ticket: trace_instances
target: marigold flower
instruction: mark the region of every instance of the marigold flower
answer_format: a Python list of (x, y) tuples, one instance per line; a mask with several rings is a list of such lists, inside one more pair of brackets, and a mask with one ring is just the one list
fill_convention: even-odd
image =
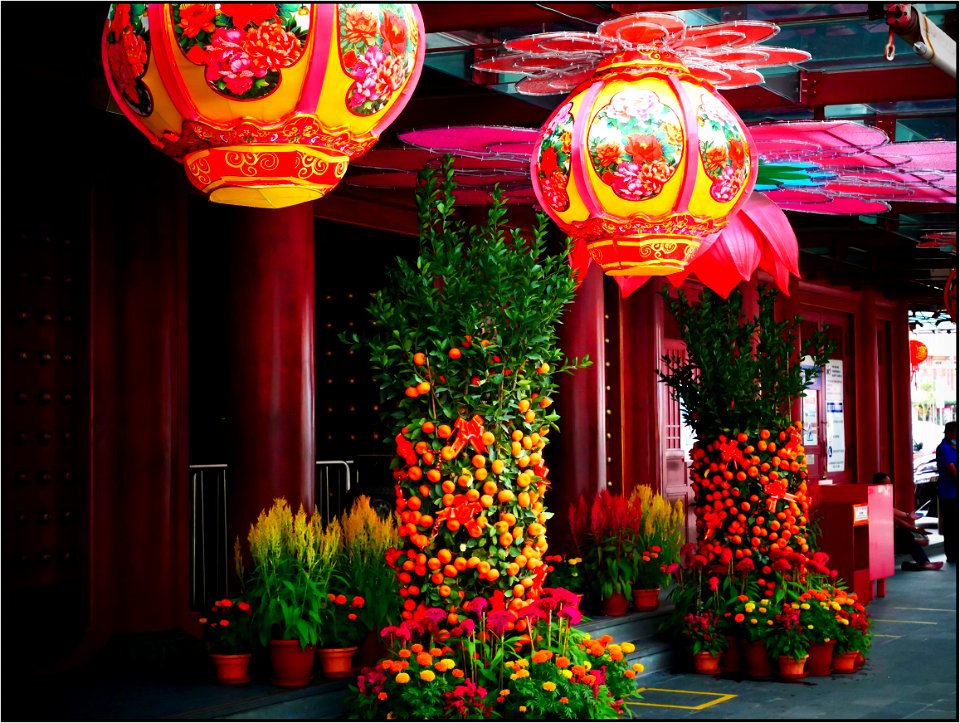
[(464, 671), (458, 668), (454, 668), (451, 672), (451, 675), (455, 678), (463, 678), (465, 674), (464, 675)]
[(558, 656), (555, 661), (556, 666), (561, 669), (569, 667), (571, 661), (567, 657), (563, 656)]
[(420, 665), (425, 667), (433, 664), (433, 657), (429, 653), (423, 652), (418, 654), (416, 658), (416, 662)]
[(574, 665), (571, 669), (574, 674), (581, 677), (585, 675), (586, 669), (581, 665)]
[(412, 652), (408, 649), (403, 648), (405, 649), (402, 649), (397, 653), (398, 657), (403, 658), (405, 659), (410, 657)]
[(543, 689), (549, 692), (552, 692), (556, 690), (556, 683), (551, 681), (547, 681), (542, 684)]
[(564, 705), (565, 705), (569, 703), (569, 699), (565, 696), (564, 696), (560, 698), (559, 702)]
[(500, 690), (499, 695), (504, 697), (509, 695), (511, 691), (508, 689), (504, 689)]
[(381, 691), (378, 695), (378, 699), (382, 701), (387, 699), (388, 696), (386, 692)]
[(419, 643), (414, 643), (411, 647), (412, 652), (415, 653), (419, 654), (419, 653), (423, 652), (423, 645)]
[(637, 662), (633, 664), (632, 668), (635, 672), (639, 673), (643, 672), (645, 668), (644, 667), (642, 663)]
[(424, 670), (419, 673), (421, 679), (427, 682), (431, 682), (435, 680), (436, 676), (432, 670)]
[(572, 679), (573, 675), (572, 671), (568, 669), (565, 669), (560, 671), (561, 675), (566, 679), (568, 680)]
[(620, 645), (622, 652), (628, 655), (636, 651), (636, 647), (633, 643), (629, 642), (625, 642)]
[(520, 712), (525, 712), (527, 711), (527, 707), (522, 705), (518, 708), (519, 713)]
[(532, 659), (533, 663), (543, 663), (548, 661), (553, 657), (553, 652), (549, 650), (539, 650), (532, 655)]
[(401, 684), (405, 684), (409, 682), (410, 678), (409, 674), (405, 673), (406, 672), (402, 672), (397, 675), (395, 679), (397, 683)]

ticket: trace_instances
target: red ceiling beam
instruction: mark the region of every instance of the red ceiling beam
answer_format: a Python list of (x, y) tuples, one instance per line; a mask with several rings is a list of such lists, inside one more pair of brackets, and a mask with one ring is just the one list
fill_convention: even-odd
[(934, 66), (923, 65), (917, 66), (861, 69), (828, 72), (800, 70), (800, 104), (810, 107), (847, 104), (868, 104), (886, 102), (927, 100), (953, 98), (957, 96), (956, 81)]

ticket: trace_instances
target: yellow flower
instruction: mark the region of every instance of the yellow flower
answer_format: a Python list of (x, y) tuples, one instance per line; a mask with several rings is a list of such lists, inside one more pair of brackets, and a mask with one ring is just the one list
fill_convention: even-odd
[(800, 608), (804, 610), (808, 610), (810, 609), (810, 605), (807, 603), (802, 603), (800, 606)]
[(762, 606), (758, 609), (761, 614), (765, 614), (767, 612), (767, 608)]
[(750, 621), (750, 623), (754, 625), (758, 624), (758, 620), (755, 618), (751, 618)]
[(420, 678), (427, 682), (431, 682), (435, 680), (435, 673), (431, 670), (424, 670), (420, 672)]
[(643, 672), (645, 668), (644, 667), (642, 663), (637, 662), (633, 664), (632, 668), (635, 672), (639, 673)]
[(745, 606), (744, 610), (748, 613), (752, 613), (756, 607), (756, 605), (752, 602), (748, 602)]
[(635, 652), (636, 648), (634, 644), (630, 642), (625, 642), (621, 644), (622, 653), (629, 654)]
[(500, 696), (504, 696), (504, 697), (509, 695), (511, 691), (508, 689), (502, 689), (499, 693)]
[(526, 706), (521, 705), (518, 709), (519, 712), (526, 712), (527, 709)]
[(573, 672), (568, 669), (564, 669), (566, 670), (561, 670), (561, 674), (565, 679), (570, 680), (573, 676)]
[(543, 689), (549, 692), (555, 691), (557, 686), (555, 682), (549, 681), (543, 682)]
[(409, 674), (405, 673), (406, 672), (402, 672), (397, 675), (395, 679), (397, 683), (401, 684), (405, 684), (409, 682), (410, 678)]

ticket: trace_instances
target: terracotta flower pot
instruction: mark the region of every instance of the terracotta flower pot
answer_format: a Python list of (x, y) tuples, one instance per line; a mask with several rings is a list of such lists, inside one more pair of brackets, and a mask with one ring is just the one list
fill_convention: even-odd
[(601, 612), (604, 616), (619, 617), (627, 614), (628, 602), (626, 596), (621, 593), (617, 592), (603, 600)]
[(782, 679), (798, 679), (806, 677), (805, 666), (807, 660), (809, 656), (805, 655), (799, 658), (794, 658), (786, 656), (779, 656), (779, 677)]
[(866, 659), (861, 651), (857, 651), (855, 663), (855, 668), (859, 670), (865, 663)]
[(852, 652), (840, 653), (835, 654), (833, 660), (833, 672), (840, 674), (851, 674), (856, 672), (856, 659), (858, 654), (857, 650)]
[(744, 658), (743, 647), (744, 641), (739, 638), (726, 636), (727, 646), (721, 654), (720, 663), (722, 672), (735, 675), (740, 673), (742, 667)]
[(269, 652), (272, 671), (271, 680), (275, 685), (286, 687), (298, 687), (307, 685), (311, 679), (315, 653), (312, 644), (302, 649), (298, 640), (271, 640)]
[(653, 611), (657, 609), (659, 605), (659, 599), (660, 587), (644, 588), (640, 589), (636, 588), (632, 589), (633, 604), (636, 611)]
[(249, 664), (252, 657), (252, 653), (236, 654), (210, 654), (216, 668), (216, 680), (221, 683), (228, 684), (246, 684), (252, 681), (253, 677), (249, 672)]
[(770, 677), (773, 673), (773, 665), (765, 644), (763, 641), (749, 641), (744, 648), (744, 659), (746, 675), (751, 678), (763, 678)]
[(826, 642), (812, 643), (809, 650), (809, 657), (807, 663), (807, 673), (811, 676), (826, 676), (830, 675), (833, 665), (833, 652), (836, 641), (832, 640)]
[(333, 678), (340, 678), (350, 676), (353, 672), (353, 659), (354, 655), (358, 649), (358, 646), (340, 648), (317, 648), (317, 656), (320, 663), (321, 671), (324, 677)]
[(694, 671), (701, 674), (712, 675), (719, 674), (720, 670), (719, 665), (720, 653), (706, 652), (700, 652), (695, 654), (693, 659), (694, 665)]

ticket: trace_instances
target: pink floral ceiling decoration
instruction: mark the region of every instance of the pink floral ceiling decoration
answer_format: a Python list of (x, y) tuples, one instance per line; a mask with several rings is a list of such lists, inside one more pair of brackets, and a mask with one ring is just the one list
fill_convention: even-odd
[[(707, 239), (685, 271), (666, 277), (677, 286), (690, 274), (724, 296), (742, 280), (748, 280), (758, 266), (768, 272), (785, 292), (791, 275), (799, 276), (797, 241), (783, 210), (834, 215), (873, 214), (887, 212), (892, 201), (956, 203), (956, 142), (934, 141), (891, 143), (883, 131), (850, 121), (814, 121), (749, 125), (760, 158), (757, 182), (750, 198), (716, 239)], [(444, 153), (454, 154), (458, 182), (462, 184), (460, 204), (485, 204), (494, 183), (499, 183), (512, 203), (535, 203), (528, 163), (540, 130), (516, 127), (471, 126), (413, 131), (400, 134), (404, 149), (374, 149), (355, 162), (344, 183), (367, 188), (413, 188), (417, 171), (425, 164), (438, 164)], [(576, 243), (571, 254), (571, 264), (583, 273), (591, 260), (583, 243)], [(616, 277), (625, 296), (643, 284), (649, 276)], [(937, 244), (950, 243), (950, 239), (937, 239)]]
[(609, 20), (599, 25), (595, 32), (559, 32), (535, 34), (506, 41), (503, 46), (507, 53), (474, 64), (474, 68), (488, 72), (523, 75), (516, 85), (517, 92), (529, 95), (548, 95), (569, 92), (591, 78), (599, 63), (606, 57), (618, 53), (654, 48), (668, 51), (674, 55), (695, 75), (719, 90), (745, 87), (765, 82), (760, 68), (803, 62), (811, 57), (809, 53), (798, 49), (759, 45), (779, 33), (779, 26), (761, 21), (732, 21), (689, 27), (682, 18), (669, 13), (642, 12)]

